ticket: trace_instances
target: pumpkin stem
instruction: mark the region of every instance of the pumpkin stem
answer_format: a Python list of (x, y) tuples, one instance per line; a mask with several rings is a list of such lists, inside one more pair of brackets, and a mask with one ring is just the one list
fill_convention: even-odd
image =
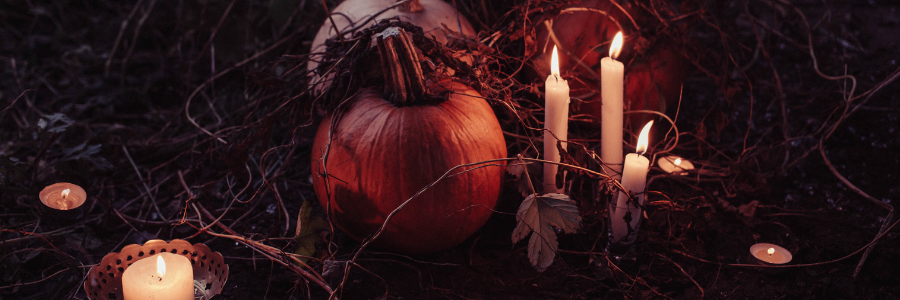
[[(421, 11), (425, 8), (420, 4), (420, 0), (409, 0), (404, 3), (399, 5), (397, 9), (402, 12), (416, 12)], [(400, 0), (396, 2), (400, 2), (405, 0)]]
[(408, 106), (423, 98), (427, 92), (423, 73), (415, 47), (412, 43), (410, 36), (400, 27), (389, 27), (376, 36), (377, 46), (379, 51), (386, 84), (385, 91), (385, 97), (396, 106)]

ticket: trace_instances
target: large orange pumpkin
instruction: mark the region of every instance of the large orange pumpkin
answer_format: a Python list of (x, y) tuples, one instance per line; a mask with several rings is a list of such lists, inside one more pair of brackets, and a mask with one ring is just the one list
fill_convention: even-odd
[[(321, 205), (328, 209), (328, 214), (338, 227), (354, 239), (361, 240), (370, 236), (380, 228), (388, 215), (402, 203), (455, 166), (506, 157), (506, 145), (499, 123), (490, 106), (469, 86), (449, 80), (423, 81), (415, 50), (407, 47), (412, 45), (404, 33), (378, 39), (387, 87), (384, 92), (369, 88), (362, 89), (350, 101), (349, 107), (337, 116), (333, 114), (320, 124), (314, 141), (312, 153), (312, 168), (315, 190)], [(459, 244), (480, 228), (490, 216), (499, 195), (503, 171), (501, 166), (469, 167), (466, 172), (443, 179), (413, 200), (389, 221), (385, 229), (373, 244), (393, 251), (415, 254), (441, 251)]]
[[(664, 27), (665, 32), (657, 31), (655, 18), (621, 1), (622, 10), (607, 0), (581, 0), (573, 3), (552, 20), (552, 29), (565, 53), (560, 53), (563, 76), (570, 76), (571, 95), (586, 102), (579, 104), (573, 101), (572, 114), (586, 113), (601, 119), (601, 103), (599, 87), (600, 59), (609, 56), (609, 46), (616, 33), (621, 30), (619, 25), (625, 28), (626, 39), (622, 53), (618, 60), (626, 64), (624, 100), (625, 110), (655, 110), (665, 113), (668, 106), (676, 106), (689, 63), (681, 54), (671, 36), (677, 36), (682, 29), (678, 27)], [(545, 25), (539, 24), (537, 28), (537, 54), (532, 62), (538, 75), (545, 77), (549, 74), (550, 52), (554, 44)], [(650, 116), (643, 115), (628, 115), (633, 130), (640, 129)], [(631, 23), (631, 17), (642, 27), (642, 32), (637, 32)], [(621, 10), (629, 11), (630, 18)], [(595, 74), (585, 69), (591, 69)]]

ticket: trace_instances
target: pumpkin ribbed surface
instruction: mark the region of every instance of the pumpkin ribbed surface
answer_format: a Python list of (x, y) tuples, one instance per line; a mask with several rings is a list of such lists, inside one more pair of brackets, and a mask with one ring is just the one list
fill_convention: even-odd
[[(328, 143), (332, 118), (327, 118), (320, 126), (313, 145), (312, 166), (315, 189), (321, 205), (329, 209), (328, 213), (337, 226), (354, 239), (360, 240), (374, 233), (395, 208), (456, 165), (506, 157), (506, 147), (500, 126), (490, 107), (483, 99), (463, 94), (478, 95), (475, 91), (461, 84), (447, 81), (440, 87), (431, 84), (430, 89), (446, 88), (456, 92), (448, 94), (448, 99), (439, 103), (397, 107), (383, 98), (380, 92), (370, 89), (361, 90), (336, 124), (327, 158), (327, 168), (330, 197), (326, 196), (321, 157)], [(470, 171), (446, 178), (417, 197), (392, 218), (381, 235), (372, 245), (403, 253), (426, 253), (444, 250), (459, 244), (480, 228), (490, 216), (498, 198), (504, 168), (495, 166), (471, 167)]]

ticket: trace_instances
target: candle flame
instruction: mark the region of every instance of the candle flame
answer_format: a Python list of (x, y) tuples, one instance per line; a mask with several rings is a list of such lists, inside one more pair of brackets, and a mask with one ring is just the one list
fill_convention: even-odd
[(159, 276), (159, 277), (163, 277), (165, 275), (166, 271), (166, 267), (165, 262), (161, 255), (159, 255), (157, 259), (157, 272)]
[(679, 166), (680, 165), (682, 161), (681, 158), (676, 158), (678, 159), (675, 159), (673, 163), (675, 166)]
[(615, 36), (610, 47), (610, 58), (615, 59), (620, 55), (623, 45), (623, 36), (621, 31), (615, 35)]
[(649, 131), (653, 123), (652, 119), (651, 121), (646, 124), (641, 131), (637, 142), (636, 151), (639, 155), (643, 155), (646, 151), (649, 143), (648, 140)]
[(770, 256), (774, 254), (775, 250), (774, 248), (768, 248), (767, 252)]
[(65, 189), (60, 193), (62, 194), (60, 194), (62, 198), (66, 198), (70, 193), (70, 189)]
[(552, 52), (551, 63), (551, 75), (553, 75), (557, 77), (559, 77), (560, 73), (559, 66), (559, 61), (557, 49), (557, 45), (556, 47), (555, 44)]

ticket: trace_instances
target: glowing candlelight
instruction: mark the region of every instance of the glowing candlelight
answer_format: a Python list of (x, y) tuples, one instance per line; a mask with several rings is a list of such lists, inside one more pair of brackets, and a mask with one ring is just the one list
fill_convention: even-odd
[(677, 175), (684, 175), (688, 174), (687, 170), (693, 170), (694, 166), (691, 162), (678, 156), (671, 155), (671, 156), (662, 157), (658, 159), (657, 164), (663, 171)]
[[(645, 126), (640, 133), (636, 148), (636, 153), (628, 154), (625, 159), (621, 183), (623, 189), (629, 193), (620, 192), (614, 206), (610, 206), (610, 215), (612, 232), (615, 240), (629, 243), (633, 241), (638, 230), (642, 216), (642, 206), (645, 198), (643, 194), (645, 188), (647, 175), (649, 168), (649, 159), (643, 156), (647, 149), (649, 144), (649, 131), (654, 121), (650, 121)], [(633, 195), (634, 201), (629, 201), (629, 195)]]
[[(569, 87), (566, 80), (564, 80), (560, 77), (559, 60), (556, 46), (554, 46), (551, 59), (551, 74), (547, 79), (545, 83), (545, 104), (544, 141), (543, 145), (544, 149), (544, 159), (549, 161), (558, 162), (561, 158), (560, 152), (557, 146), (557, 141), (564, 141), (567, 139), (569, 92)], [(558, 165), (552, 164), (545, 164), (543, 174), (543, 193), (562, 193), (563, 189), (556, 181), (558, 170)], [(561, 147), (565, 149), (567, 143), (563, 142)]]
[(186, 256), (163, 252), (159, 254), (143, 259), (137, 261), (127, 268), (122, 275), (122, 289), (125, 300), (194, 300), (194, 294), (193, 267)]
[(164, 276), (166, 272), (166, 266), (162, 256), (160, 255), (161, 256), (157, 256), (157, 271), (158, 275), (160, 278)]
[(86, 199), (86, 192), (79, 186), (74, 184), (62, 182), (63, 183), (57, 183), (46, 187), (39, 193), (39, 197), (43, 204), (51, 208), (59, 210), (68, 210), (76, 208), (82, 205)]
[(601, 160), (611, 168), (607, 173), (617, 179), (621, 177), (623, 158), (623, 138), (624, 84), (624, 64), (616, 60), (621, 52), (623, 41), (622, 33), (618, 32), (615, 37), (610, 48), (610, 56), (601, 59), (601, 130)]
[(612, 59), (617, 59), (620, 54), (622, 49), (623, 43), (623, 36), (621, 31), (615, 35), (615, 36), (611, 44), (609, 55)]
[(786, 249), (780, 246), (768, 243), (761, 243), (750, 246), (750, 252), (755, 258), (764, 263), (773, 264), (784, 264), (790, 262), (792, 259), (792, 254)]
[(559, 60), (558, 55), (557, 46), (554, 46), (551, 57), (551, 75), (558, 77), (560, 76), (559, 64)]

